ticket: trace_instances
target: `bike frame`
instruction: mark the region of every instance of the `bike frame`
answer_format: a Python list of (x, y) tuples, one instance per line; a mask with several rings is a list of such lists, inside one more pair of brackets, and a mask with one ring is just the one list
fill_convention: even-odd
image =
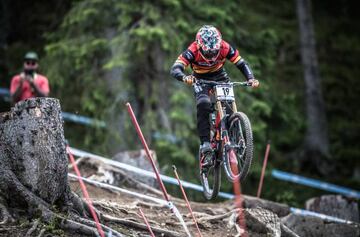
[[(217, 160), (221, 162), (222, 155), (225, 145), (229, 143), (229, 138), (228, 133), (224, 119), (225, 118), (225, 114), (223, 109), (224, 107), (222, 103), (225, 103), (225, 101), (219, 100), (217, 99), (218, 97), (217, 93), (215, 89), (215, 85), (227, 84), (228, 83), (215, 82), (203, 80), (200, 79), (199, 82), (202, 83), (206, 83), (211, 84), (214, 86), (211, 90), (212, 92), (211, 94), (215, 97), (215, 101), (214, 106), (216, 113), (215, 125), (214, 126), (216, 131), (215, 138), (216, 143), (212, 144), (213, 148), (217, 148), (218, 153), (217, 156)], [(235, 100), (234, 100), (232, 101), (231, 102), (231, 108), (233, 112), (234, 113), (238, 112), (237, 110), (237, 106)], [(234, 86), (236, 85), (249, 86), (248, 82), (232, 82), (230, 83)]]
[[(211, 170), (207, 169), (203, 170), (201, 164), (201, 154), (199, 150), (200, 168), (200, 177), (204, 190), (203, 192), (206, 199), (210, 200), (216, 197), (220, 189), (221, 172), (220, 169), (222, 165), (224, 169), (227, 177), (232, 183), (240, 174), (238, 168), (238, 161), (233, 149), (241, 149), (242, 145), (232, 144), (231, 138), (229, 132), (228, 123), (234, 118), (240, 119), (239, 118), (243, 113), (237, 111), (237, 107), (235, 101), (235, 96), (232, 88), (237, 85), (246, 86), (250, 86), (249, 82), (220, 82), (198, 79), (193, 86), (196, 93), (202, 90), (202, 85), (210, 85), (209, 95), (211, 96), (212, 106), (213, 110), (209, 119), (211, 123), (211, 140), (210, 142), (212, 147), (215, 152), (214, 157), (215, 158)], [(234, 113), (235, 117), (230, 117), (231, 113), (227, 114), (227, 109), (231, 109)], [(208, 177), (211, 177), (210, 184)], [(236, 159), (234, 164), (234, 155)], [(243, 150), (244, 152), (246, 147), (245, 146)], [(241, 126), (239, 128), (241, 132)]]
[[(223, 110), (222, 101), (218, 100), (215, 103), (216, 117), (215, 124), (214, 126), (216, 130), (215, 139), (217, 144), (214, 144), (215, 146), (217, 145), (218, 149), (217, 160), (221, 161), (222, 155), (225, 145), (229, 142), (229, 138), (228, 133), (224, 119), (225, 118), (225, 114)], [(232, 109), (234, 113), (237, 112), (236, 102), (234, 101), (230, 104), (232, 105)], [(215, 92), (215, 94), (215, 99), (217, 96)]]

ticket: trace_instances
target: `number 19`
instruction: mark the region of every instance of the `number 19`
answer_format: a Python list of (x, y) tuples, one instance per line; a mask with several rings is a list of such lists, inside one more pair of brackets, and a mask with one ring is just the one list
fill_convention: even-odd
[(229, 88), (222, 88), (225, 96), (229, 95), (229, 90), (230, 92)]

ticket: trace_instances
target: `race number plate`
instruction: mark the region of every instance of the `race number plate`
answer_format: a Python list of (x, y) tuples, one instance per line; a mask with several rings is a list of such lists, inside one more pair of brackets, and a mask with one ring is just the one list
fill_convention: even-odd
[(217, 100), (223, 100), (230, 101), (234, 101), (234, 95), (233, 86), (231, 85), (217, 85), (216, 88), (216, 94)]

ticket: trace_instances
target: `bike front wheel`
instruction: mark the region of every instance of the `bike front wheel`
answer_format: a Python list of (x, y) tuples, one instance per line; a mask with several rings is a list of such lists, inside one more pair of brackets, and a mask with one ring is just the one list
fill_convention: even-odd
[[(208, 200), (212, 200), (216, 198), (218, 194), (220, 189), (221, 173), (220, 167), (220, 163), (219, 163), (215, 161), (215, 164), (203, 170), (202, 171), (201, 164), (200, 165), (200, 178), (203, 189), (203, 193), (204, 197)], [(199, 150), (199, 162), (201, 159), (201, 154)], [(215, 153), (214, 155), (214, 161), (215, 159)]]
[(228, 133), (229, 135), (229, 144), (225, 145), (223, 153), (224, 163), (224, 167), (226, 175), (229, 181), (233, 182), (236, 180), (244, 181), (250, 169), (251, 164), (253, 156), (253, 138), (251, 126), (250, 122), (248, 118), (244, 113), (240, 112), (236, 112), (230, 116), (229, 121)]

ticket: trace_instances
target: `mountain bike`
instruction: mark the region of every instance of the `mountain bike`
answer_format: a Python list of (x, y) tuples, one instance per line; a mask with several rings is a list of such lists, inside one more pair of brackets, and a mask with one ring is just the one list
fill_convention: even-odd
[(203, 188), (203, 193), (206, 199), (209, 200), (216, 198), (220, 189), (221, 175), (221, 166), (223, 166), (227, 179), (233, 183), (237, 180), (242, 181), (246, 178), (250, 168), (253, 156), (253, 139), (251, 125), (249, 120), (245, 113), (237, 111), (233, 87), (238, 86), (251, 86), (250, 82), (219, 82), (197, 79), (193, 86), (195, 91), (200, 90), (204, 84), (210, 87), (209, 93), (212, 104), (212, 111), (209, 118), (211, 127), (210, 132), (210, 141), (213, 151), (212, 164), (206, 168), (201, 165), (202, 161), (205, 157), (199, 150), (200, 172), (200, 178)]

